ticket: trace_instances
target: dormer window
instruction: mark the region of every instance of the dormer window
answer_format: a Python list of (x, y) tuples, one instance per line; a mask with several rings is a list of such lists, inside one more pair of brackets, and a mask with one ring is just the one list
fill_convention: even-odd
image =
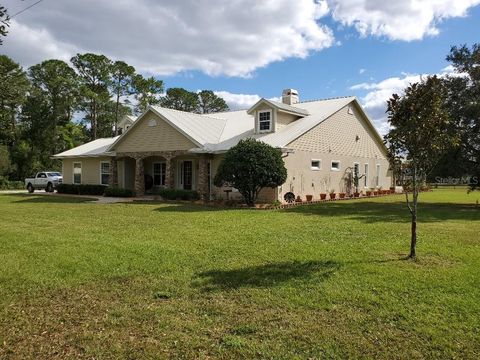
[(272, 125), (272, 112), (270, 111), (260, 111), (259, 114), (259, 132), (267, 132), (271, 131)]

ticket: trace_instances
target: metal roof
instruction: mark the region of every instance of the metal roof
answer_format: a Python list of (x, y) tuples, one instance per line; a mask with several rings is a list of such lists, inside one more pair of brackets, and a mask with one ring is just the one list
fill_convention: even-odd
[[(235, 145), (242, 139), (252, 137), (262, 141), (275, 147), (284, 148), (290, 143), (350, 103), (355, 102), (361, 107), (355, 97), (342, 97), (330, 99), (302, 102), (292, 106), (263, 99), (277, 107), (281, 106), (285, 109), (295, 108), (296, 113), (303, 112), (304, 116), (283, 127), (274, 133), (254, 134), (254, 117), (246, 110), (224, 112), (212, 114), (197, 114), (153, 106), (149, 107), (146, 113), (139, 117), (129, 129), (121, 135), (113, 138), (99, 139), (56, 155), (56, 158), (82, 156), (94, 156), (107, 155), (119, 140), (127, 136), (132, 129), (139, 125), (141, 119), (148, 111), (152, 111), (162, 118), (173, 127), (197, 144), (198, 148), (190, 150), (194, 152), (223, 152)], [(382, 140), (369, 120), (367, 121), (380, 141)]]
[(256, 108), (263, 103), (275, 108), (280, 111), (283, 111), (288, 113), (295, 114), (301, 116), (308, 116), (309, 114), (308, 110), (292, 105), (289, 105), (284, 103), (266, 99), (262, 98), (247, 111), (248, 114), (253, 114), (254, 109)]
[(120, 137), (118, 136), (110, 138), (101, 138), (87, 143), (63, 152), (52, 156), (55, 158), (82, 157), (90, 157), (101, 156), (106, 155), (107, 149)]

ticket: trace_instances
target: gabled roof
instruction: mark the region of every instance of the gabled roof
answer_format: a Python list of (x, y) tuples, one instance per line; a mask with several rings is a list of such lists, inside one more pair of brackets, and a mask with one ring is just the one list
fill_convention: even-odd
[[(351, 103), (355, 104), (360, 110), (378, 143), (386, 151), (381, 137), (355, 97), (341, 97), (329, 99), (303, 102), (292, 106), (264, 99), (248, 110), (231, 111), (212, 114), (196, 114), (154, 106), (149, 107), (147, 111), (143, 114), (121, 135), (115, 138), (99, 139), (54, 156), (58, 158), (69, 157), (107, 155), (114, 152), (115, 146), (137, 126), (141, 123), (141, 119), (149, 112), (154, 113), (193, 142), (197, 147), (189, 151), (208, 153), (222, 153), (238, 143), (241, 139), (252, 137), (278, 148), (285, 148), (293, 141), (337, 112), (344, 107)], [(261, 104), (266, 104), (300, 116), (300, 118), (272, 133), (255, 134), (254, 116), (250, 114), (253, 108)]]
[(300, 108), (296, 106), (289, 105), (284, 103), (266, 99), (262, 98), (247, 111), (247, 114), (252, 115), (257, 108), (261, 105), (266, 105), (276, 109), (283, 112), (300, 116), (307, 116), (310, 114), (307, 110)]
[(57, 158), (82, 157), (91, 157), (102, 156), (106, 155), (107, 150), (114, 141), (120, 137), (118, 135), (117, 137), (107, 138), (101, 138), (87, 143), (74, 148), (55, 155), (52, 157)]
[(283, 148), (300, 136), (314, 127), (353, 101), (357, 101), (355, 97), (344, 97), (300, 103), (311, 115), (306, 116), (295, 121), (287, 125), (278, 131), (272, 133), (254, 134), (253, 118), (244, 111), (244, 117), (248, 117), (252, 118), (252, 124), (245, 132), (236, 134), (237, 136), (227, 138), (215, 146), (215, 152), (222, 152), (237, 144), (242, 139), (248, 137), (253, 137), (275, 147)]
[(136, 126), (141, 123), (141, 119), (151, 111), (156, 114), (199, 147), (204, 147), (218, 142), (221, 134), (225, 125), (226, 120), (221, 118), (199, 114), (192, 113), (171, 109), (155, 106), (149, 106), (146, 112), (139, 116), (135, 122), (117, 139), (109, 146), (108, 151), (112, 151), (118, 143), (122, 141)]

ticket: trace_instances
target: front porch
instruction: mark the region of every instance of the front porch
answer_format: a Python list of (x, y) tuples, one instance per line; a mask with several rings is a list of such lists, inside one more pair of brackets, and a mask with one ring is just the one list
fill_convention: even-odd
[(192, 154), (186, 151), (163, 151), (157, 152), (121, 153), (117, 152), (115, 157), (111, 157), (110, 162), (110, 185), (134, 190), (139, 197), (145, 194), (150, 194), (162, 188), (193, 190), (197, 191), (202, 199), (210, 199), (212, 194), (212, 182), (211, 175), (212, 157), (207, 154)]

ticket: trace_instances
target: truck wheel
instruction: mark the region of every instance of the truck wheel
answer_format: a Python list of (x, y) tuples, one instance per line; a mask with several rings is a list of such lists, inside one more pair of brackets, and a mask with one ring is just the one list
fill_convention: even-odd
[(50, 193), (54, 191), (52, 183), (48, 183), (46, 188), (45, 191)]
[(27, 186), (27, 189), (29, 193), (33, 193), (34, 191), (34, 186), (33, 188), (32, 184), (29, 183)]

